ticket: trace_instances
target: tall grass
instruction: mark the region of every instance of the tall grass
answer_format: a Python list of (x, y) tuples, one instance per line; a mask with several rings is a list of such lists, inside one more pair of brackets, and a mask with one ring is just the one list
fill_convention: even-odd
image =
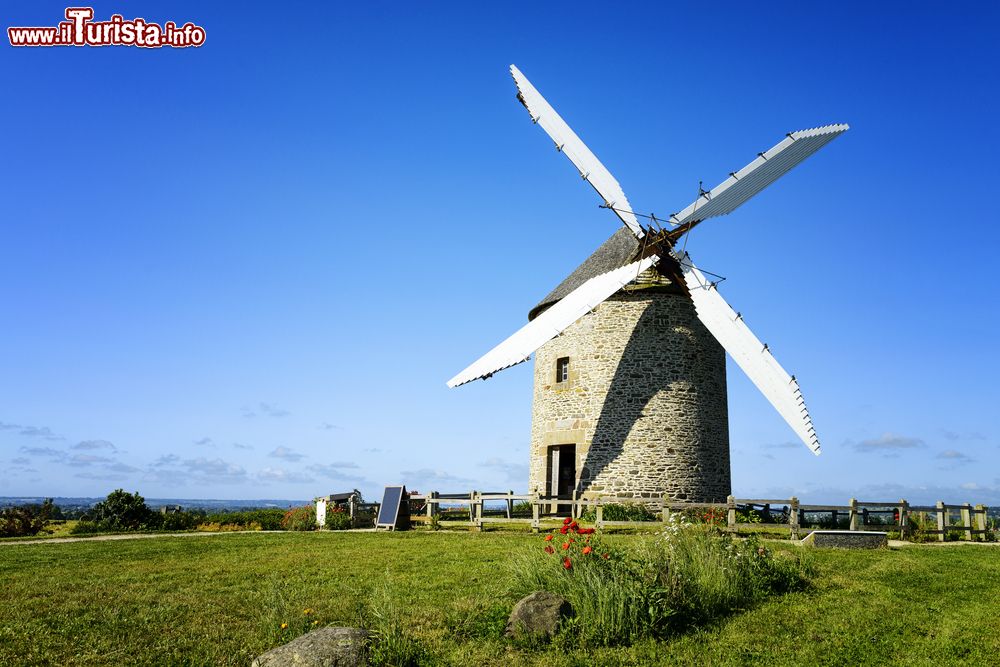
[[(700, 625), (756, 603), (768, 596), (805, 587), (810, 569), (800, 556), (775, 555), (754, 537), (739, 541), (701, 525), (673, 524), (662, 534), (637, 540), (626, 549), (609, 545), (596, 536), (569, 542), (570, 537), (555, 536), (553, 553), (546, 553), (543, 542), (511, 561), (518, 595), (542, 589), (564, 595), (574, 607), (575, 618), (565, 629), (572, 639), (591, 646), (627, 645), (646, 638), (663, 638), (692, 625)], [(593, 550), (585, 556), (584, 545)]]
[(416, 667), (423, 664), (428, 664), (428, 657), (424, 649), (413, 637), (409, 631), (407, 623), (397, 601), (398, 597), (387, 582), (389, 575), (387, 571), (385, 579), (375, 585), (367, 599), (360, 609), (362, 626), (370, 632), (370, 638), (368, 659), (370, 664), (376, 667)]

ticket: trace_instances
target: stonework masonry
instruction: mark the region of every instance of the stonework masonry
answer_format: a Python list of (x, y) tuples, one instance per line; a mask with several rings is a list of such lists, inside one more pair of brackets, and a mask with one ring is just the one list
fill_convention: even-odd
[[(550, 489), (549, 449), (557, 445), (576, 445), (576, 491), (585, 497), (618, 496), (700, 502), (724, 502), (731, 490), (725, 352), (696, 316), (691, 300), (676, 288), (658, 287), (618, 292), (537, 351), (535, 363), (529, 488), (546, 495)], [(569, 357), (568, 380), (556, 381), (557, 359)]]

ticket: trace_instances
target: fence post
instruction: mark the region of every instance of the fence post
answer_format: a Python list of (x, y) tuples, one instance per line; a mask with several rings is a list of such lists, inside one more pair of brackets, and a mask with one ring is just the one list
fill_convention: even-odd
[(980, 539), (983, 541), (987, 541), (988, 537), (987, 530), (987, 509), (985, 505), (979, 504), (975, 507), (977, 529), (982, 536)]
[(936, 512), (938, 535), (939, 541), (944, 542), (946, 539), (946, 510), (943, 501), (937, 501), (936, 506)]
[(577, 504), (578, 494), (576, 489), (574, 489), (571, 495), (570, 516), (574, 519), (578, 519), (578, 508)]
[(968, 503), (964, 503), (961, 508), (961, 518), (963, 530), (963, 539), (969, 541), (973, 541), (973, 532), (971, 505)]
[(731, 531), (736, 531), (736, 501), (734, 495), (729, 495), (727, 498), (727, 528)]
[(661, 522), (665, 525), (668, 523), (670, 514), (669, 499), (666, 495), (661, 498)]
[(868, 508), (866, 507), (861, 509), (861, 522), (862, 530), (867, 530), (867, 526), (869, 525)]
[(603, 531), (603, 507), (602, 502), (599, 496), (596, 501), (597, 502), (596, 509), (596, 518), (595, 522), (597, 530)]
[(438, 504), (430, 501), (434, 499), (438, 498), (438, 492), (433, 491), (428, 493), (427, 497), (426, 510), (426, 515), (429, 520), (438, 513)]
[(472, 521), (476, 530), (482, 530), (482, 503), (479, 492), (473, 490), (470, 494), (470, 512), (472, 512)]
[(857, 523), (858, 523), (857, 508), (857, 501), (854, 497), (849, 500), (849, 530), (854, 531), (858, 530)]
[(799, 534), (799, 501), (796, 496), (790, 499), (789, 515), (790, 529), (790, 534), (793, 539), (797, 539)]
[(899, 516), (899, 531), (901, 540), (906, 540), (909, 535), (909, 507), (908, 502), (904, 499), (900, 499)]
[(514, 502), (512, 497), (514, 493), (512, 489), (508, 491), (507, 508), (507, 518), (512, 520), (513, 516), (513, 512)]
[(531, 524), (532, 532), (536, 533), (539, 532), (540, 526), (540, 510), (541, 504), (540, 495), (536, 490), (531, 501), (532, 513), (532, 520)]

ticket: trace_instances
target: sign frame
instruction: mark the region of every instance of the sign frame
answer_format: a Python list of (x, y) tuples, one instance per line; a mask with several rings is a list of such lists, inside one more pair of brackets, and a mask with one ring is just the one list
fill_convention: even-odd
[(385, 487), (375, 524), (375, 529), (398, 530), (406, 530), (410, 528), (409, 496), (404, 485), (391, 485)]

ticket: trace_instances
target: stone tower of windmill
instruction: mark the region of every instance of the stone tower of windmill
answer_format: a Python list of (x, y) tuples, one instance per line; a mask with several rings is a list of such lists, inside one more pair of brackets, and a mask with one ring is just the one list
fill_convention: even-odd
[(805, 445), (819, 455), (820, 444), (795, 377), (788, 374), (693, 262), (677, 241), (702, 221), (730, 213), (849, 128), (845, 125), (832, 125), (789, 133), (782, 141), (665, 221), (635, 213), (617, 181), (516, 67), (511, 67), (519, 98), (534, 122), (542, 127), (625, 227), (616, 232), (529, 313), (530, 322), (449, 381), (451, 387), (491, 376), (536, 354), (529, 488), (549, 496), (594, 495), (718, 502), (730, 493), (730, 475), (725, 355), (727, 351)]
[[(683, 288), (651, 268), (539, 348), (535, 358), (529, 489), (548, 495), (595, 495), (721, 502), (730, 494), (730, 475), (725, 351), (699, 320)], [(639, 248), (635, 237), (625, 228), (615, 234), (529, 313), (530, 321), (588, 279), (626, 264)]]

